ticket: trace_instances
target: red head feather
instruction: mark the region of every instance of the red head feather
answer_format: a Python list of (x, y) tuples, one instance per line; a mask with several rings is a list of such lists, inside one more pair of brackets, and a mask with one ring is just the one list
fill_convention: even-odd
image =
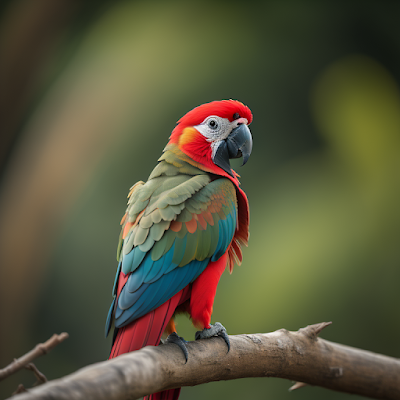
[(187, 113), (179, 120), (170, 137), (170, 142), (177, 144), (179, 136), (184, 128), (197, 125), (203, 122), (208, 116), (215, 115), (220, 117), (229, 119), (231, 122), (238, 117), (233, 118), (236, 113), (242, 118), (246, 118), (249, 125), (252, 121), (252, 114), (249, 108), (239, 101), (230, 99), (230, 100), (215, 101), (203, 104), (193, 109)]
[(226, 118), (231, 122), (239, 118), (246, 118), (249, 125), (252, 121), (252, 114), (249, 108), (239, 101), (233, 100), (223, 100), (221, 101), (215, 101), (201, 105), (191, 110), (180, 119), (171, 134), (169, 144), (181, 151), (188, 157), (187, 162), (191, 163), (204, 170), (229, 178), (237, 185), (239, 184), (238, 180), (227, 173), (213, 162), (211, 156), (212, 152), (210, 143), (202, 134), (192, 127), (200, 124), (208, 117), (214, 115), (222, 118)]

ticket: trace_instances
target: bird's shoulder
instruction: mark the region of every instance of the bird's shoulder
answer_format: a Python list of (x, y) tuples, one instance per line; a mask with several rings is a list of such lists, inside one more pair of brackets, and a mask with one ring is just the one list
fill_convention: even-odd
[[(131, 188), (126, 212), (121, 222), (122, 226), (117, 256), (119, 261), (134, 248), (139, 246), (141, 254), (152, 251), (153, 258), (157, 259), (173, 243), (175, 238), (183, 238), (188, 233), (193, 233), (197, 230), (211, 231), (216, 223), (221, 219), (225, 220), (228, 214), (236, 218), (236, 212), (237, 204), (235, 187), (229, 179), (223, 178), (214, 179), (210, 174), (204, 173), (193, 175), (182, 173), (173, 173), (175, 168), (169, 168), (161, 162), (155, 170), (158, 169), (157, 173), (152, 173), (146, 183), (140, 181)], [(162, 244), (155, 245), (162, 240)]]

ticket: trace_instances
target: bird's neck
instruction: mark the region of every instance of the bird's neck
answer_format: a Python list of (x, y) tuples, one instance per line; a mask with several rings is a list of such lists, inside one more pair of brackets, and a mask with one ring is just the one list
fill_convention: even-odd
[(211, 162), (208, 162), (195, 160), (187, 155), (179, 148), (177, 144), (169, 142), (164, 149), (162, 156), (158, 159), (159, 163), (153, 171), (149, 178), (152, 178), (164, 174), (172, 174), (170, 175), (181, 174), (195, 175), (207, 173), (221, 177), (225, 177), (229, 179), (234, 183), (236, 187), (239, 187), (239, 181), (237, 177), (238, 175), (234, 172), (235, 177), (231, 176), (219, 167)]

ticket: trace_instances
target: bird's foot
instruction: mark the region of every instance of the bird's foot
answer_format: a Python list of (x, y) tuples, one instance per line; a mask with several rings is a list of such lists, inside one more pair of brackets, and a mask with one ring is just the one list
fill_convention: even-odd
[(225, 328), (221, 323), (217, 322), (214, 325), (210, 324), (210, 328), (206, 328), (201, 331), (197, 331), (195, 335), (195, 340), (203, 339), (212, 337), (213, 336), (219, 336), (223, 338), (226, 343), (228, 347), (228, 353), (230, 350), (230, 342), (229, 337)]
[(186, 345), (187, 341), (183, 338), (179, 336), (178, 336), (176, 332), (173, 332), (165, 339), (163, 343), (165, 344), (168, 343), (173, 343), (179, 346), (179, 347), (182, 351), (184, 354), (186, 362), (187, 364), (188, 358), (188, 351)]

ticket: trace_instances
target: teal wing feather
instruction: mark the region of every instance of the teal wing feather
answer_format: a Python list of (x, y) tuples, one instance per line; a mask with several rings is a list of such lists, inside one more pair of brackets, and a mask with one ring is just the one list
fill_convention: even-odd
[[(236, 192), (232, 183), (224, 178), (211, 181), (209, 175), (178, 175), (156, 177), (135, 187), (131, 195), (123, 224), (118, 253), (120, 264), (117, 274), (114, 292), (114, 301), (107, 320), (106, 333), (111, 325), (113, 312), (115, 327), (121, 327), (146, 314), (162, 304), (196, 279), (204, 270), (210, 261), (218, 260), (226, 251), (235, 233), (237, 214)], [(125, 284), (118, 294), (118, 278), (120, 273), (129, 276)]]

